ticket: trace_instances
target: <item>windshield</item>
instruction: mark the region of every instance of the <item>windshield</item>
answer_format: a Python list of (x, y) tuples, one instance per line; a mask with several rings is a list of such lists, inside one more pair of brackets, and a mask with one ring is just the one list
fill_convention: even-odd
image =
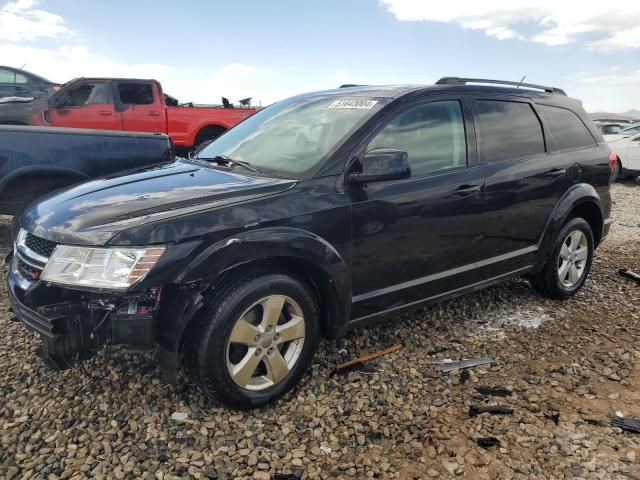
[(234, 160), (248, 163), (260, 172), (272, 172), (283, 176), (298, 177), (317, 166), (327, 155), (368, 118), (385, 104), (387, 100), (331, 95), (326, 96), (296, 97), (279, 102), (253, 115), (200, 151), (196, 157), (200, 159), (214, 159), (224, 157), (232, 166)]

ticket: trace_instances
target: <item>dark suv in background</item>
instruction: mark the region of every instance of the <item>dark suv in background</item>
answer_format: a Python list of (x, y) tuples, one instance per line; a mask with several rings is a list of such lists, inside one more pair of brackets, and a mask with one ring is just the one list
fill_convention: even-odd
[(48, 98), (61, 86), (44, 78), (24, 70), (0, 65), (0, 125), (44, 125), (42, 113), (46, 107)]
[(172, 377), (181, 361), (208, 394), (234, 409), (263, 405), (293, 388), (309, 365), (321, 337), (335, 338), (356, 327), (415, 308), (486, 287), (515, 276), (527, 276), (543, 295), (564, 300), (580, 289), (588, 275), (594, 250), (609, 231), (611, 204), (609, 192), (612, 163), (609, 148), (581, 106), (559, 89), (534, 85), (446, 77), (433, 86), (354, 87), (301, 95), (276, 103), (240, 123), (190, 159), (84, 183), (35, 203), (21, 215), (8, 281), (14, 315), (42, 336), (41, 356), (55, 368), (66, 368), (106, 347), (154, 350), (157, 361)]

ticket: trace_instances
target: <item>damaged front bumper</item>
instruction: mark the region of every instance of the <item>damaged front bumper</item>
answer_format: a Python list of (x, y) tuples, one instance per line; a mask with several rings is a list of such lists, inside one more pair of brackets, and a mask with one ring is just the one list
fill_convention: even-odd
[[(154, 346), (154, 318), (157, 307), (159, 290), (127, 295), (126, 294), (112, 295), (76, 291), (35, 283), (25, 291), (20, 287), (20, 273), (12, 268), (8, 280), (10, 305), (14, 314), (26, 327), (40, 335), (42, 343), (38, 353), (48, 366), (57, 369), (71, 368), (80, 361), (92, 357), (100, 350), (108, 346), (120, 349), (138, 351), (152, 350)], [(15, 257), (11, 263), (17, 263)]]
[[(41, 280), (41, 274), (57, 244), (48, 240), (26, 233), (18, 236), (13, 252), (8, 258), (10, 268), (7, 282), (11, 307), (14, 314), (25, 326), (41, 336), (42, 342), (37, 354), (51, 367), (57, 369), (71, 368), (80, 361), (92, 357), (100, 350), (106, 348), (134, 351), (153, 351), (155, 359), (171, 382), (176, 378), (183, 334), (191, 319), (202, 306), (202, 291), (209, 286), (194, 283), (179, 285), (169, 282), (150, 282), (149, 286), (127, 292), (99, 291), (58, 286)], [(179, 254), (188, 250), (175, 249)]]
[(133, 293), (95, 292), (65, 288), (40, 281), (40, 276), (56, 244), (29, 234), (26, 239), (19, 240), (14, 246), (13, 252), (9, 259), (8, 291), (11, 309), (16, 317), (29, 329), (39, 334), (42, 340), (38, 353), (48, 366), (57, 369), (71, 368), (79, 361), (95, 356), (96, 352), (108, 346), (131, 351), (145, 351), (154, 349), (154, 329), (159, 304), (161, 288)]

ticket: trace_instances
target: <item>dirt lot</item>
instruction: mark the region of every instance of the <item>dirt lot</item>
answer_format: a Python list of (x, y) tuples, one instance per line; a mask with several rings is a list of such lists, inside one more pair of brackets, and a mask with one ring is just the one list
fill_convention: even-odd
[[(208, 403), (196, 387), (181, 380), (177, 386), (167, 386), (148, 356), (104, 354), (86, 364), (86, 368), (58, 373), (47, 370), (33, 354), (38, 338), (10, 320), (3, 286), (0, 303), (0, 478), (219, 478), (468, 478), (472, 479), (557, 478), (640, 479), (640, 436), (610, 426), (609, 416), (616, 413), (640, 418), (640, 286), (615, 274), (623, 266), (640, 272), (640, 184), (626, 183), (614, 187), (615, 222), (609, 237), (597, 252), (590, 280), (577, 296), (563, 304), (538, 297), (526, 281), (516, 280), (483, 292), (397, 318), (381, 326), (355, 332), (339, 342), (323, 342), (311, 372), (297, 390), (273, 406), (249, 413), (232, 412)], [(329, 376), (336, 362), (399, 342), (404, 349), (369, 364), (365, 371)], [(480, 357), (492, 357), (495, 363), (468, 370), (469, 375), (441, 373), (432, 363), (435, 359)], [(513, 415), (469, 415), (469, 407), (497, 403), (513, 408)], [(504, 397), (481, 396), (475, 389), (481, 385), (509, 388), (514, 394)], [(501, 445), (481, 449), (478, 438), (496, 437)], [(173, 412), (188, 413), (186, 421), (171, 420)]]

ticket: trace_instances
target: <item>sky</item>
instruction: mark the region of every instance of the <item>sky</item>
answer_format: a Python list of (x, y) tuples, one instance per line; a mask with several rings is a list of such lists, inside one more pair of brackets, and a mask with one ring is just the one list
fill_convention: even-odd
[(442, 76), (465, 76), (519, 81), (525, 75), (528, 82), (561, 87), (571, 96), (582, 100), (587, 110), (617, 112), (640, 108), (640, 1), (613, 2), (541, 0), (461, 0), (440, 2), (413, 0), (183, 0), (179, 2), (164, 0), (91, 0), (0, 0), (0, 64), (23, 68), (60, 83), (81, 76), (106, 76), (154, 78), (162, 82), (165, 92), (184, 101), (219, 103), (222, 95), (234, 101), (247, 97), (263, 105), (303, 92), (333, 88), (345, 83), (374, 84), (433, 83)]

